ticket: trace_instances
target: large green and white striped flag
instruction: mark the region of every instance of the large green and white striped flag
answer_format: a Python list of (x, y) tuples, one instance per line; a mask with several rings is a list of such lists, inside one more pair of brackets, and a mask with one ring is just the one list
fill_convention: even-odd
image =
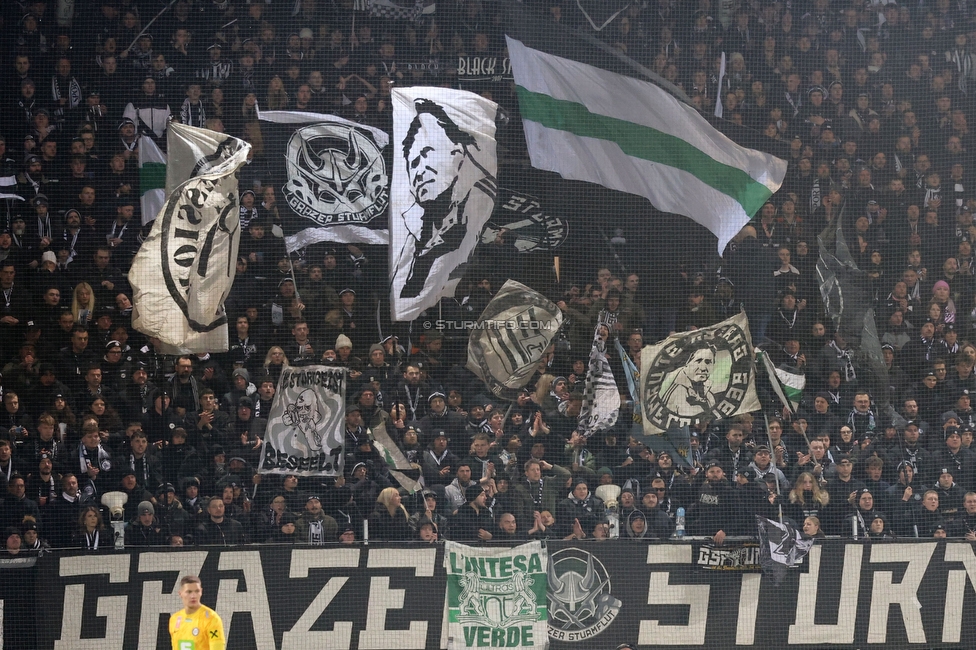
[(647, 198), (659, 210), (684, 215), (703, 225), (718, 237), (718, 253), (782, 184), (788, 163), (774, 156), (737, 145), (707, 122), (695, 109), (656, 84), (534, 49), (508, 36), (507, 42), (531, 164), (535, 167), (559, 173), (566, 179), (587, 181)]
[(138, 163), (141, 195), (140, 204), (143, 225), (153, 221), (162, 209), (165, 202), (166, 191), (167, 158), (151, 138), (145, 137), (140, 139), (139, 144)]

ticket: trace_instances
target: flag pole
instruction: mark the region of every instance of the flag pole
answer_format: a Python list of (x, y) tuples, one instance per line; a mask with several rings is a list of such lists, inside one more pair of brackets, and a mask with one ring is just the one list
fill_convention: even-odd
[(171, 0), (171, 2), (166, 6), (151, 20), (146, 25), (142, 30), (124, 51), (127, 52), (131, 51), (140, 38), (144, 35), (152, 24), (175, 4), (176, 0)]
[[(769, 433), (769, 421), (768, 416), (764, 409), (763, 414), (766, 430), (766, 434), (770, 450), (772, 466), (774, 470), (777, 470), (775, 458), (775, 454), (770, 434)], [(779, 498), (777, 500), (779, 521), (782, 526), (783, 523), (783, 511), (782, 504)], [(778, 477), (775, 473), (773, 474), (776, 479), (776, 487), (777, 497), (781, 496), (781, 488), (779, 482)]]

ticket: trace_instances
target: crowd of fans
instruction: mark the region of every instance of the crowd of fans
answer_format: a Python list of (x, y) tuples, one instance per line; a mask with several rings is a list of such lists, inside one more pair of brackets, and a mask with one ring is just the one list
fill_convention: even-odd
[[(363, 247), (315, 245), (290, 258), (274, 231), (278, 189), (261, 181), (268, 168), (257, 108), (333, 113), (390, 131), (389, 90), (397, 84), (462, 85), (458, 57), (504, 57), (504, 6), (472, 0), (419, 4), (410, 19), (382, 17), (349, 2), (309, 0), (176, 0), (99, 0), (88, 3), (30, 0), (2, 3), (0, 33), (0, 362), (4, 363), (0, 415), (0, 521), (8, 554), (46, 547), (114, 547), (113, 517), (125, 523), (125, 546), (271, 542), (310, 544), (364, 540), (512, 540), (532, 538), (669, 538), (682, 508), (689, 534), (715, 538), (754, 532), (753, 514), (790, 518), (807, 533), (877, 538), (956, 536), (976, 541), (976, 453), (970, 450), (976, 421), (969, 394), (976, 389), (976, 291), (973, 102), (967, 94), (976, 78), (976, 22), (965, 0), (925, 2), (668, 2), (630, 4), (597, 36), (678, 86), (707, 114), (721, 101), (725, 117), (789, 146), (789, 172), (783, 187), (729, 246), (722, 259), (707, 257), (708, 243), (688, 242), (691, 262), (673, 271), (679, 301), (651, 301), (647, 288), (663, 279), (622, 272), (599, 249), (550, 287), (567, 323), (530, 384), (513, 405), (492, 400), (464, 364), (464, 339), (434, 331), (402, 330), (387, 322), (383, 259)], [(128, 268), (148, 228), (139, 212), (138, 147), (147, 138), (163, 147), (170, 120), (240, 136), (253, 144), (253, 160), (240, 172), (242, 237), (235, 285), (227, 306), (232, 321), (229, 352), (173, 357), (160, 354), (158, 342), (132, 329)], [(585, 439), (576, 430), (594, 325), (606, 322), (639, 367), (641, 347), (669, 334), (712, 324), (746, 309), (755, 339), (776, 361), (806, 374), (806, 393), (798, 414), (758, 414), (703, 424), (691, 432), (691, 466), (632, 437), (631, 403), (621, 363), (610, 359), (626, 404), (614, 429)], [(332, 479), (257, 474), (264, 430), (282, 368), (312, 362), (348, 367), (344, 476)], [(888, 375), (885, 395), (873, 394), (853, 349), (824, 316), (816, 274), (817, 234), (841, 222), (857, 265), (867, 273)], [(447, 311), (459, 318), (476, 318), (510, 270), (474, 266)], [(382, 423), (426, 486), (414, 496), (399, 488), (369, 436)], [(500, 134), (509, 156), (523, 156), (512, 83), (503, 77), (462, 84), (498, 101), (512, 121)], [(589, 30), (584, 2), (537, 2), (548, 18)], [(490, 259), (514, 260), (514, 246), (501, 231)], [(102, 498), (111, 491), (128, 497), (114, 514)]]

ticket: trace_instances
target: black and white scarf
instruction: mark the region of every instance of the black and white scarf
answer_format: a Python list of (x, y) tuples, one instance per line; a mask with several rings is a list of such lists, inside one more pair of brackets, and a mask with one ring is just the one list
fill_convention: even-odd
[(112, 464), (110, 454), (100, 445), (94, 450), (89, 451), (83, 443), (79, 447), (79, 466), (81, 474), (87, 477), (88, 463), (102, 472), (109, 472), (112, 468)]
[[(81, 104), (82, 96), (81, 87), (78, 81), (73, 77), (66, 79), (62, 79), (57, 75), (52, 76), (51, 88), (53, 103), (59, 107), (54, 111), (59, 121), (64, 119), (65, 110), (77, 108)], [(64, 107), (60, 106), (59, 103), (62, 98), (67, 98), (68, 102)]]
[(856, 378), (856, 373), (852, 361), (854, 352), (851, 350), (841, 350), (834, 340), (829, 343), (829, 345), (835, 352), (838, 360), (841, 360), (844, 365), (845, 376), (846, 382), (853, 382)]
[(311, 545), (324, 545), (324, 530), (322, 521), (309, 521), (308, 526), (308, 543)]
[(188, 97), (183, 103), (180, 110), (180, 118), (182, 123), (188, 125), (203, 128), (207, 119), (204, 105), (202, 101), (198, 101), (195, 105)]

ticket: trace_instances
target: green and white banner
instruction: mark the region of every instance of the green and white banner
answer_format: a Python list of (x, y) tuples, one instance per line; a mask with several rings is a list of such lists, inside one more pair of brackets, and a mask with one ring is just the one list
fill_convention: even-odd
[(548, 647), (548, 622), (547, 585), (548, 553), (538, 541), (513, 548), (475, 548), (447, 541), (445, 546), (444, 565), (447, 575), (448, 650), (485, 647), (544, 649)]

